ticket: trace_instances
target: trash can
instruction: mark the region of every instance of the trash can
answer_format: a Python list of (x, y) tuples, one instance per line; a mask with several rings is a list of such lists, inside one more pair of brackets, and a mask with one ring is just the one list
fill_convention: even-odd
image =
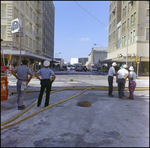
[(9, 99), (8, 98), (8, 88), (7, 77), (6, 68), (3, 66), (1, 66), (1, 101)]

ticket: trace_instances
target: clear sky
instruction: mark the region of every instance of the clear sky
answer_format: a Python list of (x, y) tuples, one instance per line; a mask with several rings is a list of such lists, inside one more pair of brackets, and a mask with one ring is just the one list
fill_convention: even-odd
[[(55, 9), (55, 18), (54, 39), (54, 57), (61, 58), (63, 58), (65, 62), (70, 62), (70, 58), (88, 57), (88, 55), (93, 47), (100, 47), (101, 44), (103, 47), (108, 47), (108, 28), (106, 27), (109, 23), (109, 1), (77, 1), (77, 3), (74, 1), (53, 1)], [(83, 9), (77, 4), (79, 4), (85, 9)], [(102, 25), (100, 22), (101, 22), (106, 25), (106, 26)], [(100, 45), (93, 46), (95, 45), (93, 44), (100, 44)], [(95, 19), (90, 15), (92, 15), (97, 19)], [(90, 14), (86, 13), (87, 10)], [(57, 53), (61, 52), (61, 54)], [(95, 20), (98, 19), (99, 21)]]

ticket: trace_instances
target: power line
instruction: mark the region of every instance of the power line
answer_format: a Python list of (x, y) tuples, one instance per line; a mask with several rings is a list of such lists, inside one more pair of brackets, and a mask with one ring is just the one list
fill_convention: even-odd
[(95, 19), (103, 25), (108, 28), (108, 27), (96, 18), (86, 10), (79, 4), (75, 1), (74, 2), (76, 3), (84, 10), (89, 14)]

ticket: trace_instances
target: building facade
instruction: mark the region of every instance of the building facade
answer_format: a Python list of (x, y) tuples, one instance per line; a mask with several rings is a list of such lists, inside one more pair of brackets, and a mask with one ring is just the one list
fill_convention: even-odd
[(137, 56), (140, 57), (141, 61), (139, 65), (139, 69), (138, 74), (143, 75), (149, 74), (149, 1), (110, 1), (109, 4), (109, 32), (108, 51), (108, 55), (107, 60), (111, 59), (112, 61), (116, 61), (119, 65), (127, 63), (128, 67), (132, 65), (137, 71), (137, 67), (136, 58)]
[[(1, 38), (4, 40), (1, 44), (1, 48), (2, 48), (6, 63), (7, 63), (7, 54), (12, 54), (10, 63), (14, 66), (14, 67), (19, 64), (20, 50), (21, 47), (21, 60), (25, 58), (29, 60), (29, 65), (28, 65), (33, 71), (33, 68), (39, 69), (38, 68), (44, 60), (47, 60), (52, 61), (54, 56), (54, 14), (55, 9), (52, 1), (1, 1)], [(22, 37), (18, 37), (17, 33), (13, 34), (11, 32), (11, 21), (19, 17), (22, 21), (23, 35)], [(47, 19), (44, 19), (46, 15)], [(47, 34), (45, 30), (47, 30)]]

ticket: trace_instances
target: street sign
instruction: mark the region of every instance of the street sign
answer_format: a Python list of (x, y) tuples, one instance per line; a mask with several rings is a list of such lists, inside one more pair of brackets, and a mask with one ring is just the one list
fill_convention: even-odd
[(22, 20), (19, 18), (12, 20), (11, 25), (11, 32), (13, 33), (17, 33), (23, 31), (21, 30), (22, 26)]
[(141, 59), (139, 58), (141, 57), (136, 56), (136, 63), (139, 64)]

